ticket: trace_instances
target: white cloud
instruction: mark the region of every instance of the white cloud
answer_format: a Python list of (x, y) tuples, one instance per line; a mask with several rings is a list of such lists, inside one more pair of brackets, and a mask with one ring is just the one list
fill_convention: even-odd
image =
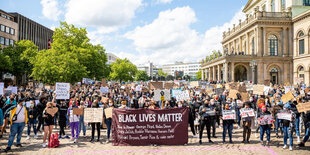
[(140, 55), (134, 54), (127, 54), (123, 52), (119, 53), (120, 57), (126, 56), (133, 62), (136, 64), (141, 64), (150, 61), (154, 62), (156, 64), (174, 63), (176, 61), (198, 61), (210, 54), (211, 50), (222, 50), (221, 39), (222, 41), (222, 33), (232, 26), (233, 23), (238, 23), (239, 19), (245, 18), (241, 10), (241, 9), (236, 13), (232, 20), (220, 26), (216, 26), (209, 29), (203, 34), (198, 33), (198, 32), (189, 26), (197, 21), (194, 10), (187, 6), (187, 7), (176, 8), (171, 10), (160, 12), (158, 17), (151, 23), (140, 27), (136, 27), (133, 31), (127, 32), (124, 36), (128, 39), (133, 40), (133, 43)]
[(157, 0), (157, 3), (170, 3), (174, 0)]
[(94, 27), (98, 29), (98, 33), (107, 33), (115, 31), (119, 28), (128, 25), (135, 16), (135, 12), (142, 4), (142, 0), (69, 0), (66, 6), (67, 10), (65, 16), (66, 21), (71, 24), (77, 24), (83, 26), (89, 26)]
[(42, 6), (42, 12), (44, 16), (45, 17), (50, 20), (57, 21), (58, 21), (58, 17), (60, 16), (62, 12), (58, 7), (59, 7), (58, 5), (58, 1), (56, 0), (41, 0), (41, 2), (40, 2)]

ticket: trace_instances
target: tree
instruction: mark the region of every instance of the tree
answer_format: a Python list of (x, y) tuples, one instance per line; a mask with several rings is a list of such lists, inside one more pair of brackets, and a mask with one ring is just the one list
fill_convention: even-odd
[(12, 63), (9, 56), (4, 54), (3, 51), (3, 49), (1, 49), (0, 52), (0, 81), (2, 78), (4, 73), (6, 73), (12, 70)]
[(199, 71), (195, 73), (197, 77), (198, 80), (201, 80), (202, 76), (202, 71), (200, 69)]
[(19, 82), (21, 81), (21, 77), (26, 74), (27, 78), (31, 73), (33, 69), (33, 64), (31, 64), (31, 61), (34, 61), (36, 56), (38, 52), (38, 48), (32, 41), (28, 40), (21, 40), (17, 42), (16, 42), (14, 46), (10, 46), (3, 49), (3, 53), (4, 55), (9, 57), (12, 65), (11, 64), (11, 68), (7, 70), (10, 73), (15, 76), (16, 76), (16, 81)]
[(158, 76), (161, 77), (166, 77), (168, 75), (165, 71), (164, 73), (162, 69), (159, 69), (158, 72)]
[(135, 79), (137, 81), (148, 81), (149, 78), (146, 72), (147, 71), (143, 71), (139, 70), (136, 72)]
[(99, 45), (92, 45), (89, 38), (87, 36), (87, 32), (85, 28), (77, 28), (73, 25), (69, 25), (65, 22), (61, 22), (60, 27), (55, 29), (53, 36), (53, 42), (51, 45), (52, 48), (47, 50), (43, 50), (39, 52), (34, 61), (30, 61), (34, 66), (33, 70), (32, 75), (35, 79), (45, 83), (53, 85), (57, 82), (62, 82), (75, 83), (79, 81), (84, 77), (100, 79), (108, 76), (110, 71), (109, 67), (106, 63), (107, 61), (107, 57), (105, 53), (105, 49)]
[(111, 68), (110, 79), (122, 82), (123, 81), (133, 81), (134, 77), (135, 76), (137, 71), (137, 67), (133, 64), (127, 59), (126, 58), (124, 59), (117, 59), (116, 62), (115, 62), (111, 64)]

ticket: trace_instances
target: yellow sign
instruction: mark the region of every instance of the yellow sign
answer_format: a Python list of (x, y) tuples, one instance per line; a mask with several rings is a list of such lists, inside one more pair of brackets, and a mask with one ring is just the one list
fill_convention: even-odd
[(165, 99), (165, 97), (163, 96), (161, 96), (161, 101), (164, 101)]

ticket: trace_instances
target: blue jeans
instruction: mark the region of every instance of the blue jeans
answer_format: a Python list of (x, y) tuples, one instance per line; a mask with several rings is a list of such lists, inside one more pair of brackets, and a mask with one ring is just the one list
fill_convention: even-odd
[(275, 133), (278, 134), (279, 126), (279, 121), (276, 115), (275, 118)]
[(240, 125), (241, 118), (240, 113), (240, 109), (238, 109), (236, 110), (237, 118), (237, 123), (239, 127)]
[(8, 147), (11, 147), (13, 144), (16, 134), (17, 134), (17, 137), (16, 144), (20, 144), (21, 139), (23, 130), (25, 126), (25, 123), (13, 123), (11, 126), (11, 130), (8, 143)]
[(267, 142), (270, 142), (270, 129), (268, 125), (261, 125), (260, 128), (260, 139), (262, 143), (263, 141), (264, 134), (266, 131), (267, 137)]
[(304, 143), (307, 142), (308, 138), (309, 139), (310, 134), (310, 130), (309, 126), (306, 130), (306, 131), (303, 141)]
[(79, 129), (78, 129), (80, 134), (82, 128), (83, 126), (83, 133), (85, 136), (86, 132), (86, 127), (84, 121), (84, 115), (81, 115), (79, 121)]
[(35, 135), (37, 134), (36, 126), (37, 120), (35, 119), (29, 119), (27, 129), (27, 135), (30, 136), (31, 128), (31, 124), (33, 126), (33, 130)]
[(225, 124), (227, 125), (223, 125), (223, 142), (225, 142), (225, 140), (227, 129), (228, 131), (230, 141), (232, 141), (232, 136), (233, 124), (229, 125)]
[(295, 124), (296, 135), (299, 136), (300, 136), (299, 123), (300, 125), (300, 117), (296, 117)]
[(110, 133), (111, 129), (112, 119), (105, 119), (105, 123), (107, 126), (107, 137), (109, 140), (110, 136)]
[(291, 146), (293, 146), (293, 133), (289, 128), (289, 127), (284, 126), (283, 129), (284, 137), (283, 135), (284, 141), (284, 145), (287, 145), (287, 140), (289, 137), (290, 145)]

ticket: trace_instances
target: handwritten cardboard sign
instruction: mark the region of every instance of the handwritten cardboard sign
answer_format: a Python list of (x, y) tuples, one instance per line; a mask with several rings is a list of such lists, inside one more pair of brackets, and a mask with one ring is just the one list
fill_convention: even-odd
[(281, 99), (284, 104), (293, 99), (294, 99), (294, 97), (292, 93), (293, 92), (289, 92), (287, 93), (281, 97)]
[(56, 83), (56, 99), (69, 99), (70, 97), (70, 84), (68, 83)]
[(73, 115), (83, 115), (84, 111), (84, 108), (73, 108)]
[(238, 98), (237, 95), (239, 93), (238, 90), (230, 89), (229, 94), (229, 96), (228, 97), (233, 99), (237, 99)]
[(280, 112), (278, 113), (277, 114), (277, 118), (281, 120), (286, 120), (291, 121), (292, 114), (290, 113), (284, 113)]
[[(170, 90), (155, 90), (154, 93), (154, 97), (153, 97), (155, 101), (161, 101), (162, 99), (162, 96), (165, 97), (163, 99), (166, 100), (170, 101), (171, 97)], [(179, 95), (178, 93), (176, 96)], [(183, 92), (178, 92), (181, 93)]]
[(296, 107), (297, 107), (298, 112), (301, 112), (299, 113), (304, 112), (310, 111), (310, 102), (306, 102), (308, 103), (298, 103)]
[(236, 115), (235, 110), (223, 110), (222, 113), (222, 119), (225, 120), (235, 120), (236, 119)]
[(188, 90), (184, 90), (186, 91), (177, 91), (176, 94), (177, 92), (176, 96), (176, 100), (179, 101), (185, 100), (185, 101), (189, 99), (190, 99), (190, 94)]
[(262, 125), (274, 124), (273, 123), (273, 118), (271, 114), (269, 115), (264, 115), (260, 117), (259, 117), (258, 121), (259, 119), (259, 124)]
[(106, 118), (112, 118), (113, 107), (112, 109), (111, 107), (109, 108), (104, 109), (105, 114)]
[(244, 102), (249, 101), (249, 94), (246, 92), (242, 92), (240, 93), (242, 101)]
[(53, 116), (58, 112), (58, 108), (56, 107), (52, 107), (54, 108), (48, 108), (44, 111), (47, 111), (45, 112)]
[(84, 122), (89, 123), (93, 123), (98, 122), (102, 123), (103, 119), (103, 108), (85, 108), (84, 111)]
[(255, 116), (254, 109), (250, 108), (243, 108), (241, 109), (240, 110), (240, 116), (243, 118), (250, 117), (254, 117)]
[(163, 89), (163, 82), (149, 82), (149, 88), (152, 89)]
[(253, 85), (253, 94), (262, 95), (264, 95), (264, 85)]
[(100, 87), (100, 92), (104, 94), (107, 93), (109, 93), (109, 87)]
[(222, 95), (224, 91), (224, 89), (222, 88), (217, 88), (215, 89), (214, 90), (216, 95)]
[(167, 81), (164, 85), (164, 88), (167, 89), (173, 89), (174, 83), (172, 82), (168, 83)]

